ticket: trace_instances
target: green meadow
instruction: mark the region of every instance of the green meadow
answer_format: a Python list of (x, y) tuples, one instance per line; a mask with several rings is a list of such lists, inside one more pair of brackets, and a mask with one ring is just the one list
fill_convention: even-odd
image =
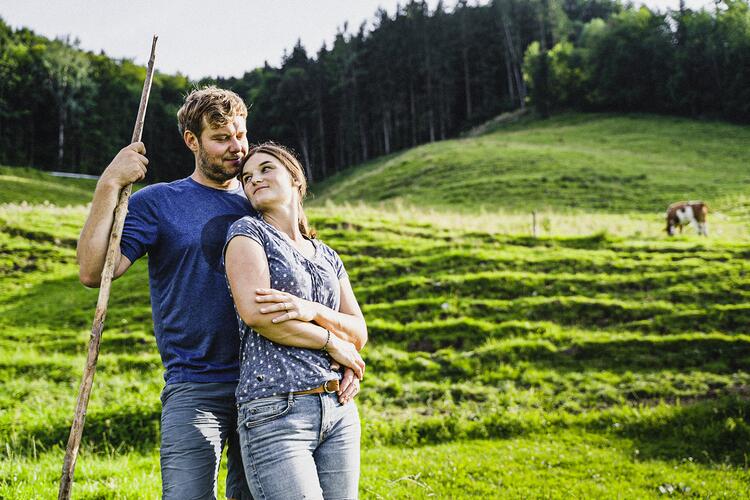
[[(369, 324), (370, 341), (363, 354), (369, 366), (358, 401), (363, 423), (362, 498), (650, 498), (655, 497), (750, 498), (750, 199), (744, 194), (750, 181), (750, 127), (663, 117), (569, 114), (542, 121), (526, 118), (477, 136), (426, 145), (362, 165), (314, 187), (308, 215), (322, 238), (341, 254)], [(0, 483), (0, 498), (50, 498), (55, 497), (97, 295), (78, 283), (74, 248), (94, 182), (55, 178), (35, 171), (5, 167), (0, 168)], [(157, 498), (160, 492), (158, 453), (161, 365), (152, 333), (145, 261), (140, 261), (114, 285), (73, 491), (76, 498)], [(708, 238), (698, 238), (692, 229), (674, 239), (664, 236), (663, 212), (670, 201), (701, 198), (710, 205)]]
[(703, 122), (682, 118), (643, 115), (563, 114), (547, 120), (526, 117), (507, 123), (497, 123), (489, 132), (478, 136), (429, 144), (381, 158), (329, 178), (315, 189), (322, 199), (340, 202), (376, 202), (400, 200), (409, 205), (426, 206), (474, 214), (477, 210), (521, 212), (580, 209), (589, 212), (662, 213), (669, 203), (687, 198), (705, 198), (715, 210), (731, 213), (748, 205), (745, 196), (750, 186), (750, 173), (747, 168), (750, 127), (716, 122)]

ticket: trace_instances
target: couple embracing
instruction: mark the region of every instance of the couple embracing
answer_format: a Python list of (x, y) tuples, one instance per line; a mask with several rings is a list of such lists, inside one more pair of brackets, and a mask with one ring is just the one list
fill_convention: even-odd
[[(227, 498), (354, 498), (358, 497), (360, 423), (354, 399), (366, 367), (358, 352), (368, 339), (365, 322), (339, 255), (319, 240), (309, 226), (301, 204), (307, 188), (302, 166), (290, 151), (272, 142), (249, 147), (246, 125), (247, 109), (241, 98), (231, 91), (209, 87), (191, 92), (176, 115), (181, 133), (196, 162), (193, 174), (181, 180), (147, 186), (131, 196), (114, 276), (119, 277), (139, 258), (148, 253), (148, 268), (155, 337), (165, 370), (162, 403), (160, 453), (163, 499), (215, 498), (220, 457), (226, 443), (228, 460)], [(81, 282), (88, 286), (99, 286), (119, 189), (144, 177), (148, 162), (144, 145), (136, 142), (120, 150), (100, 178), (77, 248)]]

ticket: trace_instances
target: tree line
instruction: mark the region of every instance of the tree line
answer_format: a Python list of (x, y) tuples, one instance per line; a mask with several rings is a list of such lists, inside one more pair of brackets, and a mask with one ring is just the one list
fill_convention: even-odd
[(678, 10), (658, 15), (646, 9), (625, 9), (612, 15), (608, 20), (594, 19), (583, 25), (576, 36), (560, 38), (554, 45), (545, 45), (543, 40), (532, 42), (527, 49), (524, 61), (524, 70), (533, 100), (542, 114), (565, 108), (616, 111), (640, 111), (722, 119), (744, 123), (750, 122), (750, 8), (747, 0), (717, 0), (714, 12), (688, 10), (682, 0)]
[[(176, 179), (191, 172), (193, 162), (177, 132), (175, 114), (185, 94), (194, 86), (212, 83), (237, 91), (251, 107), (247, 125), (252, 142), (271, 139), (293, 147), (304, 161), (310, 178), (315, 182), (356, 163), (423, 143), (449, 138), (500, 113), (532, 105), (543, 116), (560, 109), (662, 112), (747, 122), (750, 118), (750, 23), (748, 0), (719, 1), (712, 12), (684, 9), (662, 13), (622, 5), (618, 0), (494, 0), (482, 5), (460, 0), (450, 10), (441, 3), (431, 11), (423, 1), (411, 0), (391, 14), (382, 9), (355, 30), (340, 29), (333, 42), (311, 54), (298, 42), (283, 58), (279, 68), (266, 64), (240, 77), (191, 81), (183, 75), (156, 72), (143, 137), (150, 159), (149, 181)], [(129, 139), (146, 69), (128, 61), (80, 50), (78, 42), (69, 38), (51, 40), (24, 28), (14, 30), (0, 18), (0, 164), (97, 174)]]

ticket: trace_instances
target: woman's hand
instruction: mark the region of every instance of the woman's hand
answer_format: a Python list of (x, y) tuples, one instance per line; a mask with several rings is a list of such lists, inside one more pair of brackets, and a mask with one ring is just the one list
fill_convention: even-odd
[(273, 324), (294, 319), (307, 322), (312, 322), (316, 316), (316, 303), (295, 296), (291, 294), (273, 289), (260, 288), (256, 290), (256, 302), (265, 304), (258, 310), (264, 314), (274, 314), (278, 312), (282, 312), (282, 314), (272, 319)]
[(349, 342), (340, 339), (334, 335), (330, 335), (326, 349), (333, 359), (344, 367), (348, 367), (352, 369), (357, 379), (362, 380), (365, 370), (365, 363), (353, 344)]

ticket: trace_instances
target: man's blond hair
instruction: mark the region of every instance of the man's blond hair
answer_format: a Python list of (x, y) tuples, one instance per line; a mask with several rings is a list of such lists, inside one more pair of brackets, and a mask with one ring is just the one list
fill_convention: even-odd
[(184, 103), (177, 113), (179, 131), (183, 136), (186, 130), (191, 130), (199, 139), (205, 123), (212, 128), (218, 128), (224, 126), (238, 116), (247, 117), (248, 113), (245, 103), (235, 92), (211, 85), (198, 89), (192, 90), (186, 97)]

